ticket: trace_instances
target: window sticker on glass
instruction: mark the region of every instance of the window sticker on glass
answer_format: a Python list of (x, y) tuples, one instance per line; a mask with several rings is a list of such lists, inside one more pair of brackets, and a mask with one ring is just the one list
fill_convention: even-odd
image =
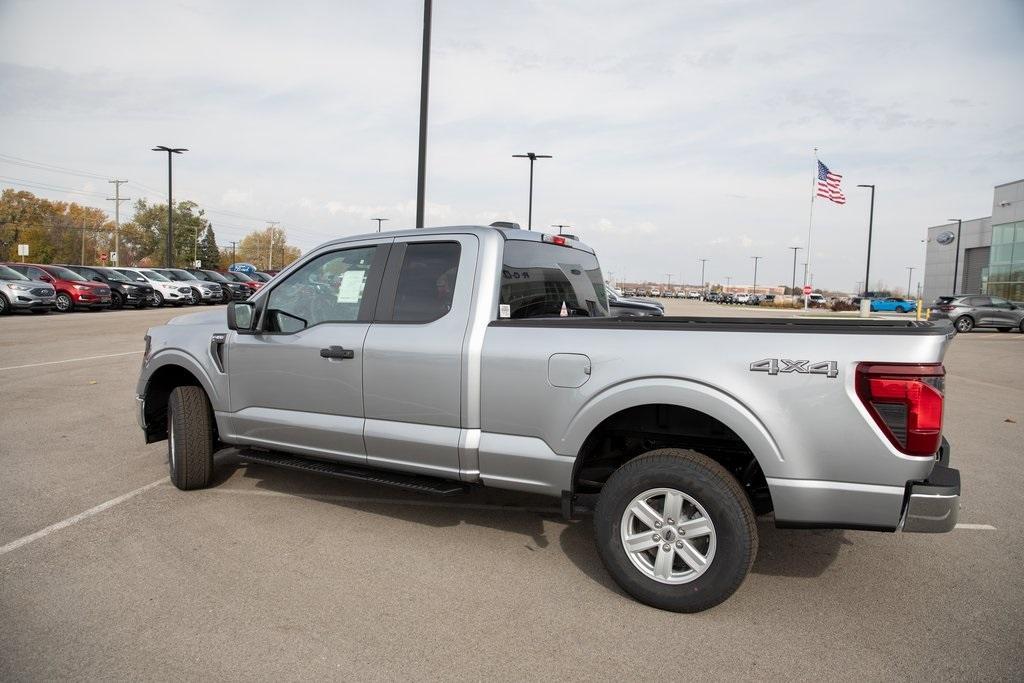
[(337, 303), (360, 303), (363, 290), (365, 286), (366, 275), (366, 271), (362, 270), (351, 270), (344, 273), (338, 288), (337, 297)]
[(499, 304), (499, 318), (511, 318), (511, 308), (509, 304)]

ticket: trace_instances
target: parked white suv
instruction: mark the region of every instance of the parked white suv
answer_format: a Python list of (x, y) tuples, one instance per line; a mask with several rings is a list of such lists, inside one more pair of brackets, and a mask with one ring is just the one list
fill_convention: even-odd
[(116, 268), (117, 272), (121, 273), (128, 277), (134, 282), (142, 283), (151, 285), (154, 290), (155, 306), (159, 307), (167, 303), (179, 307), (186, 303), (189, 303), (192, 297), (192, 292), (191, 288), (180, 283), (170, 281), (169, 279), (150, 269), (138, 268)]

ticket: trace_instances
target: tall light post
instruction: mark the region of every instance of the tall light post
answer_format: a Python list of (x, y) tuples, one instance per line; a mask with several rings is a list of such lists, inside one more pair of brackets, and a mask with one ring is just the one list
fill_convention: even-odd
[(701, 263), (701, 287), (702, 299), (706, 294), (705, 281), (705, 264), (710, 259), (702, 258), (698, 259)]
[(386, 218), (372, 218), (370, 219), (378, 222), (378, 233), (382, 232), (381, 231), (381, 226), (383, 221), (387, 221), (390, 219)]
[(955, 260), (953, 282), (953, 289), (951, 293), (954, 295), (958, 293), (958, 269), (961, 240), (962, 219), (954, 219), (950, 218), (949, 221), (957, 221), (957, 232), (956, 245)]
[(671, 283), (672, 275), (671, 273), (666, 273), (667, 281), (667, 283), (664, 294), (665, 293), (667, 294), (668, 289), (672, 288), (671, 287)]
[(911, 292), (912, 274), (916, 267), (905, 267), (908, 271), (908, 277), (907, 296), (908, 300), (911, 296)]
[(424, 228), (425, 192), (426, 150), (430, 58), (431, 25), (432, 21), (432, 0), (424, 0), (424, 14), (422, 47), (419, 134), (416, 219), (416, 229)]
[(801, 247), (789, 247), (789, 249), (793, 251), (793, 269), (791, 287), (791, 295), (795, 296), (795, 278), (796, 268), (797, 252), (803, 248)]
[(870, 269), (871, 245), (873, 226), (873, 210), (875, 194), (875, 185), (871, 184), (860, 184), (856, 187), (865, 188), (870, 188), (871, 192), (869, 219), (869, 225), (867, 249), (866, 270), (865, 274), (864, 297), (868, 296), (868, 292), (870, 289), (869, 273)]
[(533, 190), (534, 162), (538, 159), (543, 159), (554, 158), (550, 155), (537, 154), (533, 152), (529, 152), (525, 154), (517, 154), (511, 155), (515, 158), (526, 158), (530, 160), (529, 194), (528, 223), (528, 230), (532, 230), (532, 200)]
[(558, 235), (562, 235), (563, 233), (563, 229), (565, 228), (569, 228), (573, 227), (571, 225), (563, 224), (552, 224), (551, 227), (555, 227), (559, 229)]
[(753, 256), (751, 257), (754, 261), (753, 286), (753, 294), (757, 294), (757, 276), (758, 262), (764, 257), (760, 256)]
[(172, 188), (172, 159), (174, 154), (180, 154), (185, 151), (190, 151), (186, 148), (173, 148), (165, 146), (152, 147), (152, 151), (163, 152), (167, 152), (168, 166), (168, 223), (166, 247), (165, 262), (164, 266), (168, 268), (174, 267), (173, 254), (173, 211)]

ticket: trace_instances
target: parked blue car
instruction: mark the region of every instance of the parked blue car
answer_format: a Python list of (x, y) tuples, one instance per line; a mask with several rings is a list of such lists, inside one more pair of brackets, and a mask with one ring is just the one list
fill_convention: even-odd
[(871, 311), (876, 312), (896, 312), (907, 313), (913, 311), (916, 307), (916, 300), (903, 299), (895, 297), (887, 297), (889, 298), (875, 299), (871, 300)]

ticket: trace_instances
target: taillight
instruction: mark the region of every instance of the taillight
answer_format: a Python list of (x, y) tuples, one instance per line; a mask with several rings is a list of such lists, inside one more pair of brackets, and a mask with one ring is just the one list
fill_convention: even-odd
[(956, 308), (955, 307), (951, 305), (943, 305), (938, 307), (939, 310), (944, 312), (948, 312), (952, 311)]
[(940, 363), (925, 364), (859, 363), (856, 374), (856, 392), (875, 421), (896, 448), (908, 456), (933, 457), (940, 447), (943, 413), (944, 368)]

